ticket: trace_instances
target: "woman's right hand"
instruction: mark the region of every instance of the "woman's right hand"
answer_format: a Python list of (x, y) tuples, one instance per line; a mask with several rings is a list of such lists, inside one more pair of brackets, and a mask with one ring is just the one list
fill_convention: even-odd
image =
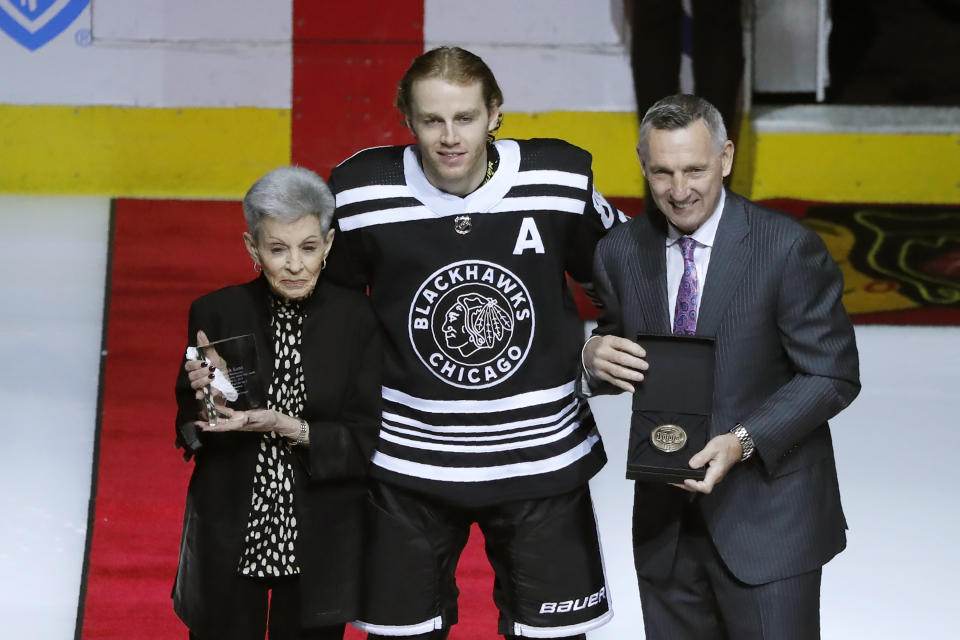
[(196, 397), (201, 399), (203, 388), (209, 385), (214, 378), (215, 367), (201, 360), (187, 360), (184, 367), (188, 374), (191, 388), (197, 391)]
[[(222, 358), (217, 354), (215, 349), (210, 349), (206, 351), (207, 360), (187, 360), (184, 365), (192, 389), (196, 390), (196, 399), (203, 399), (203, 389), (211, 383), (214, 378), (214, 372), (218, 366), (222, 368), (224, 364)], [(208, 345), (209, 341), (205, 333), (201, 329), (197, 334), (197, 346), (202, 347)], [(220, 393), (215, 390), (215, 395)]]

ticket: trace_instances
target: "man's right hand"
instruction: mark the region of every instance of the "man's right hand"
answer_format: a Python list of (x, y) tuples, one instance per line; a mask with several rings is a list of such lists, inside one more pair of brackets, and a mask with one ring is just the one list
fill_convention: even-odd
[(634, 392), (633, 383), (640, 382), (645, 378), (643, 372), (650, 366), (644, 359), (647, 353), (639, 344), (621, 337), (609, 335), (591, 337), (584, 345), (582, 357), (584, 365), (591, 376), (597, 379), (611, 384), (625, 391)]

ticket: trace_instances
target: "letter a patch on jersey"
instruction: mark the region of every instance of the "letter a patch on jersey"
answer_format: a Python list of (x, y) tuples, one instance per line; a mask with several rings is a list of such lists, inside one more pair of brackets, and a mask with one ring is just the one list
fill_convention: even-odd
[(545, 254), (545, 249), (540, 234), (533, 218), (529, 217), (525, 217), (522, 221), (513, 253), (515, 255), (520, 255), (527, 250), (532, 249), (539, 254)]

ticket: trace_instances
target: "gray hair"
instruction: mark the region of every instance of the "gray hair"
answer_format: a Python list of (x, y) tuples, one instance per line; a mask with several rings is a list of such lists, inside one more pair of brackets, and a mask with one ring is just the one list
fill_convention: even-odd
[(645, 161), (649, 159), (649, 147), (648, 140), (651, 129), (666, 130), (684, 129), (698, 120), (702, 119), (710, 134), (713, 146), (718, 154), (722, 153), (727, 137), (727, 132), (721, 114), (710, 102), (698, 96), (687, 94), (678, 94), (661, 99), (648, 109), (641, 121), (637, 148), (641, 158)]
[(269, 172), (255, 182), (245, 195), (242, 204), (248, 231), (257, 239), (264, 218), (269, 218), (288, 222), (292, 222), (308, 215), (316, 217), (320, 223), (321, 233), (326, 234), (331, 227), (335, 204), (335, 199), (325, 181), (313, 171), (297, 166), (282, 166)]

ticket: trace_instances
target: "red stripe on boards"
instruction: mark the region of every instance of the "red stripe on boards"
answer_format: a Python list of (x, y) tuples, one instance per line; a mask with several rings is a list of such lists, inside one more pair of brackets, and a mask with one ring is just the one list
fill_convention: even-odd
[(291, 153), (293, 162), (312, 169), (326, 178), (333, 166), (360, 149), (372, 146), (408, 143), (412, 140), (393, 105), (396, 85), (413, 58), (423, 52), (423, 0), (407, 0), (344, 2), (333, 0), (294, 0), (293, 51), (293, 100)]

